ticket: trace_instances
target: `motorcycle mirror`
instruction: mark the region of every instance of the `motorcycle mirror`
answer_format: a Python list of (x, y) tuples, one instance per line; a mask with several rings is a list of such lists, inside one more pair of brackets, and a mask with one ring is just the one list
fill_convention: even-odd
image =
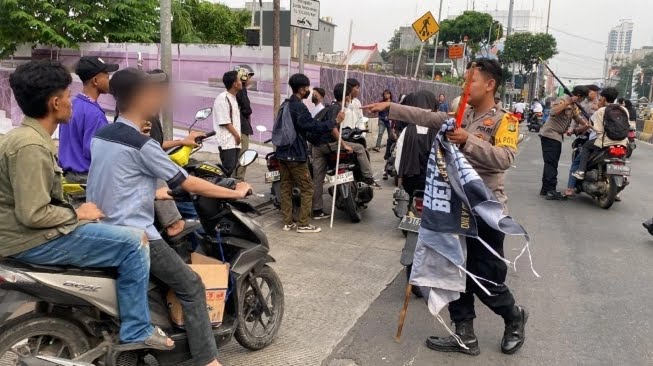
[(212, 108), (206, 108), (198, 111), (197, 112), (195, 118), (198, 121), (207, 119), (212, 113)]
[(247, 150), (240, 156), (239, 161), (239, 165), (243, 167), (249, 166), (250, 165), (255, 162), (258, 157), (258, 153), (256, 151), (252, 150)]
[(518, 139), (518, 144), (519, 144), (523, 141), (525, 136), (523, 135), (525, 134), (520, 133)]

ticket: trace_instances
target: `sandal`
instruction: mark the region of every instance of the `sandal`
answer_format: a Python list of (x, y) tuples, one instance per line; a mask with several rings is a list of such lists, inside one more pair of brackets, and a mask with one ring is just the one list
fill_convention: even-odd
[(133, 343), (121, 344), (114, 347), (114, 350), (122, 352), (126, 351), (130, 351), (144, 349), (153, 349), (165, 351), (174, 349), (174, 342), (172, 346), (168, 346), (167, 343), (170, 338), (158, 327), (155, 327), (153, 332), (148, 338), (141, 342)]

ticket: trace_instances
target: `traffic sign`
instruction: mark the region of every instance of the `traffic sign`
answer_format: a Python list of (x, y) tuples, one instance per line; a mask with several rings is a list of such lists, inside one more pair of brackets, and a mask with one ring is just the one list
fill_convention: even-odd
[(455, 44), (449, 46), (449, 59), (458, 59), (463, 58), (464, 54), (464, 50), (465, 46), (461, 44)]
[(315, 30), (315, 31), (319, 30), (320, 10), (320, 2), (316, 0), (291, 0), (291, 26), (306, 29)]
[(439, 25), (430, 11), (429, 11), (416, 21), (412, 25), (412, 26), (418, 37), (422, 42), (424, 42), (436, 34), (440, 29)]

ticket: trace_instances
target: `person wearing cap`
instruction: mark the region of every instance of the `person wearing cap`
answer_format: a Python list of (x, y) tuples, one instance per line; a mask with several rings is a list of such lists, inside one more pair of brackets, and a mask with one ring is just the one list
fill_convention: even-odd
[[(220, 187), (202, 179), (190, 175), (171, 161), (157, 142), (141, 133), (143, 126), (162, 109), (163, 102), (157, 87), (166, 76), (162, 74), (149, 74), (134, 68), (128, 68), (115, 73), (110, 82), (110, 89), (120, 111), (117, 121), (99, 130), (91, 142), (92, 158), (87, 189), (87, 197), (98, 205), (105, 214), (103, 221), (114, 225), (128, 225), (145, 230), (150, 243), (150, 270), (152, 275), (172, 289), (180, 300), (186, 321), (185, 327), (193, 361), (198, 365), (218, 365), (216, 345), (208, 315), (205, 291), (200, 279), (171, 247), (161, 237), (154, 225), (154, 199), (172, 199), (167, 193), (169, 189), (180, 188), (201, 196), (225, 199), (239, 199), (244, 197), (252, 187), (245, 183), (239, 183), (235, 190)], [(167, 186), (157, 190), (157, 179), (165, 180)]]
[(553, 104), (550, 117), (542, 127), (539, 134), (541, 139), (542, 150), (544, 165), (541, 190), (539, 194), (549, 200), (564, 200), (565, 196), (556, 190), (558, 175), (558, 166), (561, 154), (563, 137), (573, 121), (583, 125), (583, 119), (580, 114), (580, 110), (575, 103), (581, 101), (589, 95), (589, 89), (585, 86), (575, 86), (570, 96), (565, 96), (561, 97)]
[[(253, 131), (251, 123), (252, 107), (248, 95), (247, 89), (250, 80), (255, 74), (250, 70), (240, 66), (237, 71), (242, 84), (242, 89), (237, 93), (236, 98), (240, 112), (240, 119), (241, 125), (240, 129), (241, 135), (241, 142), (240, 155), (249, 148), (250, 136), (253, 135)], [(236, 174), (236, 178), (240, 180), (245, 180), (246, 167), (239, 167)]]
[(220, 157), (222, 166), (230, 176), (236, 168), (242, 140), (241, 135), (241, 116), (239, 106), (236, 97), (239, 92), (243, 89), (243, 85), (237, 71), (229, 71), (224, 74), (222, 80), (226, 90), (217, 96), (214, 102), (212, 118), (215, 131), (217, 132), (216, 136), (218, 141)]
[(74, 266), (84, 268), (99, 268), (116, 267), (118, 273), (116, 285), (118, 306), (120, 310), (120, 327), (119, 338), (126, 348), (146, 348), (171, 349), (173, 342), (151, 325), (148, 298), (150, 258), (144, 230), (129, 225), (115, 226), (104, 222), (104, 213), (90, 200), (76, 209), (65, 200), (62, 185), (62, 170), (56, 163), (57, 150), (51, 136), (57, 128), (69, 123), (72, 113), (70, 85), (73, 80), (68, 70), (58, 62), (39, 59), (20, 66), (9, 76), (9, 83), (18, 104), (25, 116), (20, 126), (12, 130), (0, 139), (0, 257), (7, 258), (11, 257), (25, 262), (42, 265)]
[(73, 102), (73, 115), (70, 123), (62, 125), (59, 131), (59, 163), (65, 173), (66, 180), (71, 183), (86, 183), (88, 171), (91, 161), (90, 147), (91, 139), (97, 130), (109, 124), (104, 111), (97, 101), (100, 95), (108, 93), (109, 89), (109, 73), (117, 71), (120, 66), (113, 64), (105, 63), (103, 59), (93, 56), (83, 56), (75, 66), (75, 72), (79, 77), (83, 84), (82, 92), (76, 96)]

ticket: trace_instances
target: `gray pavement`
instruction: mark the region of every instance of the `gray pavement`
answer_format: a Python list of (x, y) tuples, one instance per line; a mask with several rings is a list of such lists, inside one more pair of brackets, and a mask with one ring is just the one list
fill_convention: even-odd
[[(339, 342), (402, 268), (398, 261), (403, 242), (403, 235), (395, 229), (398, 221), (391, 212), (393, 187), (380, 181), (384, 188), (375, 192), (375, 197), (360, 224), (352, 224), (343, 212), (336, 212), (333, 229), (329, 229), (329, 220), (314, 222), (324, 230), (318, 234), (302, 234), (282, 232), (280, 213), (274, 210), (256, 219), (264, 226), (271, 244), (271, 254), (278, 261), (272, 266), (282, 279), (285, 295), (285, 313), (279, 336), (273, 344), (264, 350), (253, 352), (245, 350), (234, 341), (221, 351), (220, 361), (227, 366), (248, 365), (319, 365)], [(264, 166), (251, 166), (248, 171), (249, 182), (255, 186), (257, 193), (267, 193), (270, 187), (263, 183)], [(375, 170), (381, 174), (382, 165), (382, 154), (372, 153)], [(325, 208), (331, 208), (330, 196), (325, 195)]]
[[(412, 297), (401, 343), (396, 343), (393, 338), (402, 304), (405, 279), (403, 270), (374, 302), (322, 365), (329, 366), (373, 365), (629, 365), (653, 365), (653, 291), (649, 282), (653, 275), (653, 238), (641, 227), (641, 222), (653, 215), (653, 196), (650, 192), (650, 183), (653, 179), (653, 146), (640, 143), (632, 158), (633, 182), (622, 194), (623, 201), (609, 210), (599, 209), (587, 195), (565, 202), (549, 202), (538, 196), (542, 167), (539, 138), (530, 133), (520, 147), (521, 151), (507, 180), (511, 214), (526, 227), (531, 237), (535, 268), (542, 277), (537, 279), (528, 269), (527, 261), (520, 260), (517, 272), (510, 271), (507, 282), (519, 302), (529, 309), (530, 316), (527, 328), (527, 341), (520, 352), (512, 356), (503, 355), (499, 348), (503, 327), (502, 320), (477, 301), (477, 318), (475, 326), (481, 349), (480, 357), (435, 353), (424, 346), (424, 339), (431, 334), (445, 336), (446, 332), (433, 318), (422, 301)], [(561, 163), (559, 180), (565, 187), (571, 149), (566, 145)], [(513, 259), (521, 244), (519, 240), (511, 239), (506, 242), (506, 255)], [(390, 214), (384, 213), (388, 224), (392, 221)], [(447, 310), (441, 315), (448, 320)]]

